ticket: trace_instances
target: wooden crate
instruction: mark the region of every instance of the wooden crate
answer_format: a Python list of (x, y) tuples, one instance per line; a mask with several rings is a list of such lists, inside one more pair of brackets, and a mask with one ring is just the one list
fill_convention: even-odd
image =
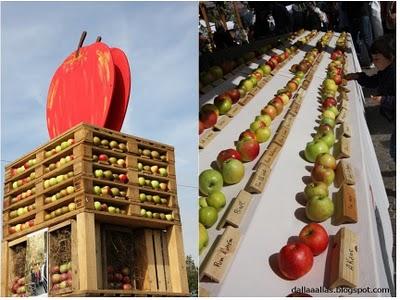
[[(48, 290), (50, 296), (56, 296), (74, 291), (79, 289), (79, 272), (77, 241), (77, 223), (75, 219), (71, 219), (49, 228), (48, 239), (48, 267), (49, 271), (48, 282)], [(72, 282), (63, 288), (55, 288), (56, 284), (60, 287), (61, 283), (54, 283), (52, 276), (55, 274), (61, 274), (61, 270), (57, 272), (53, 272), (53, 268), (58, 266), (60, 269), (61, 265), (70, 265), (70, 268), (65, 269), (72, 278)]]

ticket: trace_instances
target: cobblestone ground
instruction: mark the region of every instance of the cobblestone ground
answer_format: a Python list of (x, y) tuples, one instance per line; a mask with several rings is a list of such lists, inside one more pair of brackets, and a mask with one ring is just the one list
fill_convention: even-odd
[[(370, 132), (380, 168), (389, 202), (389, 212), (392, 224), (394, 244), (392, 254), (392, 256), (396, 267), (396, 244), (395, 246), (396, 238), (396, 165), (389, 154), (389, 148), (390, 138), (392, 130), (395, 125), (388, 122), (379, 112), (379, 107), (370, 99), (371, 91), (367, 89), (363, 89), (366, 98), (365, 115), (368, 127)], [(376, 70), (363, 70), (368, 74), (372, 75)], [(395, 277), (396, 279), (396, 272)]]

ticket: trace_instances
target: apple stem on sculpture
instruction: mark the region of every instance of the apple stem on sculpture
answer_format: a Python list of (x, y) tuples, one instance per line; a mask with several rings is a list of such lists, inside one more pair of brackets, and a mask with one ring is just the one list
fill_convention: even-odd
[(101, 42), (102, 39), (101, 36), (97, 36), (96, 41), (97, 42)]
[(80, 39), (75, 55), (75, 57), (78, 57), (79, 53), (79, 49), (81, 48), (86, 37), (87, 33), (86, 31), (83, 31), (81, 35)]

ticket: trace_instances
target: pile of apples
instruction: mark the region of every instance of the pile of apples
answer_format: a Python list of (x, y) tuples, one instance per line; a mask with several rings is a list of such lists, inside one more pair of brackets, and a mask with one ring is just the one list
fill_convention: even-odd
[(75, 174), (71, 171), (65, 174), (62, 174), (55, 177), (50, 178), (45, 180), (43, 184), (44, 188), (45, 189), (46, 189), (50, 187), (58, 184), (73, 177), (74, 175)]
[(11, 284), (11, 291), (13, 295), (11, 296), (16, 297), (20, 297), (27, 296), (26, 283), (25, 277), (21, 276), (16, 276), (13, 280)]
[(66, 206), (64, 206), (62, 207), (45, 214), (44, 219), (46, 221), (51, 219), (73, 211), (76, 210), (76, 205), (73, 201)]
[(92, 160), (95, 162), (106, 164), (109, 164), (123, 168), (126, 166), (125, 160), (121, 158), (119, 159), (118, 159), (115, 157), (108, 157), (108, 155), (104, 154), (100, 154), (98, 155), (94, 155), (92, 156)]
[(126, 153), (127, 149), (126, 143), (119, 143), (116, 141), (115, 140), (109, 141), (106, 139), (101, 139), (100, 137), (94, 136), (93, 139), (93, 144), (96, 146), (98, 146), (109, 149), (114, 150), (116, 149), (121, 151)]
[(167, 159), (167, 158), (165, 154), (159, 154), (161, 153), (155, 150), (151, 150), (146, 148), (139, 148), (138, 150), (139, 154), (145, 157), (158, 160), (165, 161), (166, 163)]
[(313, 30), (308, 34), (306, 35), (308, 36), (303, 37), (296, 41), (295, 45), (298, 47), (300, 47), (306, 44), (313, 38), (317, 35), (318, 31), (317, 30)]
[(9, 231), (10, 235), (11, 234), (22, 231), (29, 228), (34, 226), (34, 219), (27, 221), (25, 223), (14, 225), (16, 226), (10, 226)]
[(72, 270), (72, 266), (71, 262), (67, 262), (65, 263), (60, 265), (52, 266), (51, 271), (51, 291), (55, 292), (72, 286), (73, 281), (72, 280), (73, 275)]
[(52, 163), (47, 166), (44, 170), (44, 173), (47, 173), (56, 169), (68, 163), (74, 159), (74, 156), (72, 155), (68, 155), (62, 158), (58, 161), (56, 163)]
[(34, 187), (30, 189), (29, 189), (26, 191), (19, 194), (11, 199), (11, 204), (13, 204), (31, 196), (35, 194), (36, 192), (36, 188)]
[(15, 189), (16, 189), (29, 182), (35, 179), (36, 177), (36, 173), (34, 172), (32, 172), (28, 177), (18, 180), (12, 183), (12, 188)]
[(130, 269), (126, 266), (119, 269), (113, 267), (113, 266), (109, 265), (107, 268), (107, 276), (108, 288), (112, 289), (116, 289), (131, 290), (133, 289), (131, 282), (130, 276)]
[(71, 138), (66, 141), (61, 142), (61, 143), (52, 149), (48, 151), (45, 152), (45, 158), (48, 158), (58, 153), (67, 148), (75, 143), (74, 139)]
[(161, 204), (166, 205), (168, 202), (169, 201), (165, 198), (163, 198), (158, 195), (151, 195), (143, 193), (140, 193), (139, 195), (139, 199), (141, 203), (148, 201), (146, 202), (151, 202), (155, 204)]
[(151, 188), (155, 190), (168, 191), (168, 184), (164, 182), (160, 182), (157, 180), (151, 180), (141, 176), (138, 179), (139, 186), (146, 186)]
[(75, 192), (75, 187), (73, 186), (68, 186), (55, 194), (51, 196), (46, 197), (44, 201), (45, 204), (51, 203), (56, 201), (62, 198)]
[(326, 47), (329, 43), (330, 40), (333, 35), (333, 32), (331, 31), (329, 31), (324, 34), (324, 35), (317, 43), (317, 48), (321, 49), (321, 50)]
[(174, 219), (174, 215), (172, 214), (167, 214), (155, 212), (152, 212), (148, 210), (142, 208), (140, 211), (140, 216), (148, 218), (160, 219), (162, 220), (173, 221)]
[(313, 266), (314, 256), (317, 256), (324, 252), (327, 248), (329, 243), (329, 237), (325, 229), (322, 225), (315, 223), (310, 223), (301, 230), (298, 239), (298, 241), (289, 243), (283, 247), (281, 249), (278, 255), (278, 263), (279, 269), (283, 276), (291, 280), (297, 279), (303, 276), (309, 272)]
[(95, 210), (99, 211), (103, 211), (108, 212), (114, 214), (121, 214), (125, 215), (127, 214), (126, 210), (120, 209), (119, 207), (115, 207), (110, 205), (105, 204), (107, 203), (102, 203), (98, 201), (96, 201), (95, 200), (94, 205)]
[(129, 180), (127, 175), (122, 173), (123, 174), (112, 173), (112, 171), (111, 170), (107, 170), (103, 171), (102, 169), (98, 169), (94, 171), (94, 175), (96, 178), (103, 179), (111, 180), (115, 182), (118, 182), (126, 184)]
[(35, 203), (32, 204), (24, 207), (21, 207), (15, 210), (10, 211), (9, 215), (10, 219), (12, 219), (23, 215), (29, 213), (29, 212), (34, 210), (36, 206), (35, 207)]
[(127, 193), (125, 192), (127, 191), (122, 191), (116, 187), (104, 186), (102, 187), (98, 186), (94, 186), (93, 189), (94, 194), (104, 197), (119, 197), (126, 198)]
[(168, 175), (168, 172), (166, 168), (162, 167), (160, 167), (157, 165), (151, 165), (153, 166), (147, 165), (143, 165), (143, 163), (139, 162), (137, 164), (138, 171), (150, 172), (151, 173), (155, 175), (159, 175), (165, 177), (169, 176)]
[(37, 161), (36, 159), (31, 159), (23, 165), (17, 168), (12, 168), (11, 171), (11, 175), (13, 176), (24, 173), (27, 170), (35, 165), (36, 165)]

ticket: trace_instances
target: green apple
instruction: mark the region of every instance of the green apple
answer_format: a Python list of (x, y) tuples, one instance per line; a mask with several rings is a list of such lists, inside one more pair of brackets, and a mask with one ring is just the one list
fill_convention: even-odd
[(256, 139), (258, 143), (262, 143), (267, 142), (271, 135), (271, 132), (269, 128), (267, 127), (263, 127), (265, 128), (259, 128), (255, 131)]
[[(205, 197), (199, 197), (199, 208), (206, 207), (208, 206), (207, 202), (207, 198)], [(213, 193), (215, 193), (214, 191)]]
[(316, 140), (318, 141), (314, 141), (307, 143), (305, 151), (304, 150), (305, 158), (310, 162), (315, 162), (316, 159), (319, 154), (323, 153), (327, 153), (329, 152), (329, 148), (327, 144), (324, 142), (320, 140)]
[(257, 120), (258, 121), (253, 121), (250, 125), (250, 129), (253, 133), (254, 132), (258, 129), (261, 128), (265, 128), (266, 126), (266, 125), (263, 121)]
[(103, 176), (103, 170), (99, 169), (94, 171), (96, 172), (94, 173), (95, 177), (100, 178), (104, 177)]
[(321, 119), (325, 117), (328, 118), (335, 120), (336, 118), (336, 116), (334, 112), (330, 110), (326, 110), (322, 113), (322, 117)]
[(320, 154), (318, 157), (317, 155), (316, 164), (319, 164), (331, 169), (336, 169), (336, 161), (335, 157), (328, 153), (324, 153), (326, 154)]
[(235, 159), (228, 159), (223, 162), (222, 167), (222, 173), (223, 181), (227, 184), (234, 184), (240, 182), (244, 176), (245, 170), (243, 163), (239, 160)]
[(146, 211), (146, 217), (150, 218), (154, 217), (153, 216), (152, 212), (148, 211)]
[(154, 165), (150, 167), (150, 171), (154, 174), (156, 174), (158, 171), (158, 166), (156, 165)]
[(208, 196), (206, 200), (208, 206), (214, 207), (218, 211), (222, 209), (225, 206), (226, 202), (226, 198), (224, 194), (220, 191), (215, 191), (208, 195)]
[(335, 173), (333, 169), (330, 168), (320, 164), (316, 163), (313, 168), (311, 172), (311, 178), (313, 182), (323, 182), (329, 186), (333, 183), (335, 177)]
[(206, 228), (205, 228), (203, 224), (199, 223), (199, 251), (200, 251), (205, 247), (207, 246), (208, 242), (208, 233)]
[(144, 202), (146, 199), (146, 194), (142, 193), (141, 192), (139, 196), (140, 202)]
[(336, 123), (334, 119), (323, 117), (320, 122), (320, 125), (327, 125), (331, 127), (333, 129), (335, 127)]
[(50, 185), (51, 186), (58, 184), (57, 183), (57, 179), (53, 177), (52, 179), (51, 177), (49, 181)]
[(138, 180), (139, 185), (141, 186), (145, 185), (145, 178), (143, 177), (139, 177)]
[(253, 87), (253, 81), (249, 79), (246, 79), (242, 80), (239, 84), (239, 89), (243, 89), (246, 93), (250, 91)]
[(208, 195), (214, 191), (220, 191), (223, 185), (223, 178), (221, 174), (217, 171), (213, 169), (207, 169), (202, 172), (199, 177), (199, 186), (200, 192), (204, 195)]
[(162, 191), (166, 191), (168, 186), (167, 185), (166, 183), (162, 182), (158, 184), (160, 185), (159, 186)]
[(66, 188), (67, 194), (71, 194), (75, 192), (75, 188), (73, 186), (69, 186)]
[(204, 225), (207, 228), (209, 228), (214, 225), (218, 218), (218, 214), (217, 210), (213, 207), (207, 206), (209, 207), (206, 207), (200, 208), (199, 213), (199, 219), (200, 223)]
[(333, 202), (329, 197), (325, 196), (319, 196), (317, 195), (308, 200), (306, 206), (306, 215), (309, 220), (316, 222), (320, 222), (324, 221), (333, 215), (334, 211), (334, 206)]
[(94, 186), (93, 190), (96, 195), (100, 195), (101, 193), (101, 187), (99, 186)]
[(168, 176), (168, 172), (167, 172), (166, 168), (159, 168), (158, 171), (160, 175), (164, 177)]
[(325, 112), (328, 111), (333, 112), (335, 116), (335, 119), (339, 114), (339, 112), (336, 106), (332, 106), (330, 107), (325, 110)]
[(146, 200), (150, 202), (151, 202), (153, 198), (152, 195), (146, 195)]
[(159, 204), (161, 201), (161, 199), (159, 195), (153, 195), (152, 198), (153, 202), (157, 204)]
[(140, 214), (140, 216), (146, 216), (146, 210), (145, 209), (141, 209)]
[(96, 211), (97, 210), (100, 211), (101, 209), (101, 203), (99, 201), (95, 201), (94, 203), (94, 207)]
[(119, 189), (115, 187), (113, 187), (112, 189), (111, 187), (111, 192), (113, 196), (118, 196), (119, 194)]
[(111, 213), (115, 213), (116, 210), (115, 207), (111, 206), (108, 206), (108, 212)]
[(337, 86), (334, 80), (330, 79), (325, 79), (323, 82), (323, 84), (324, 90), (329, 91), (336, 92), (338, 87)]
[(328, 195), (328, 187), (325, 183), (321, 182), (317, 182), (317, 183), (312, 182), (307, 185), (304, 190), (304, 193), (307, 199), (308, 200), (315, 196), (320, 196), (327, 197)]
[(76, 205), (73, 201), (72, 203), (69, 203), (68, 206), (68, 210), (71, 211), (75, 210), (76, 209)]
[(269, 75), (271, 72), (271, 67), (269, 65), (263, 64), (260, 66), (260, 69), (262, 69), (264, 76)]
[(152, 180), (151, 183), (151, 187), (154, 189), (158, 189), (160, 185), (159, 181), (155, 180)]
[(335, 141), (335, 136), (333, 132), (334, 131), (329, 131), (325, 133), (317, 133), (314, 137), (314, 141), (322, 141), (330, 148), (334, 145)]
[(110, 180), (113, 176), (113, 174), (111, 170), (107, 170), (103, 172), (105, 178), (109, 179)]
[(218, 95), (214, 100), (214, 104), (218, 109), (220, 115), (223, 115), (227, 113), (231, 109), (232, 105), (232, 101), (230, 97), (226, 95)]
[(255, 121), (260, 121), (264, 122), (264, 124), (268, 127), (269, 127), (272, 121), (271, 117), (268, 115), (258, 115), (257, 117), (256, 115)]

